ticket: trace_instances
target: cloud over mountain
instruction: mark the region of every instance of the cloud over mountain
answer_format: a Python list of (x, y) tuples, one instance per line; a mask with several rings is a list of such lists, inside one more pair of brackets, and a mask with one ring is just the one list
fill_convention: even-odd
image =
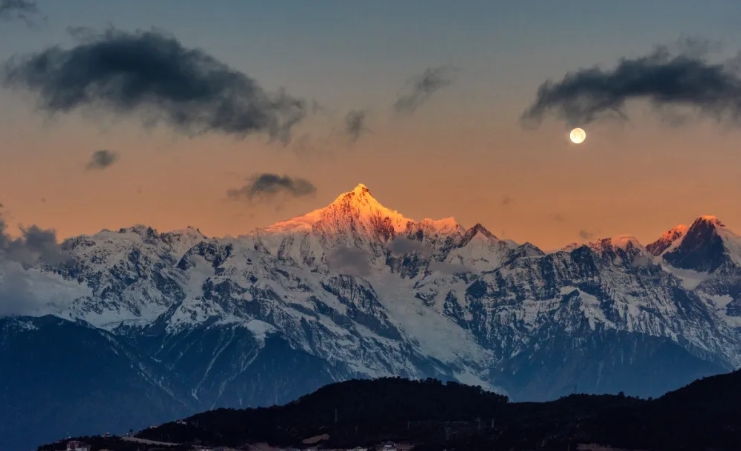
[(397, 235), (388, 245), (388, 248), (391, 253), (395, 255), (403, 255), (403, 254), (415, 252), (425, 257), (430, 257), (433, 253), (433, 249), (421, 242)]
[(20, 228), (21, 236), (15, 239), (6, 233), (7, 225), (4, 218), (0, 217), (0, 259), (5, 259), (28, 265), (38, 262), (44, 264), (55, 264), (63, 262), (68, 258), (61, 248), (57, 241), (56, 232), (51, 229), (43, 229), (35, 225)]
[(14, 238), (7, 233), (7, 224), (4, 218), (0, 214), (0, 318), (7, 316), (35, 314), (42, 306), (51, 302), (51, 296), (42, 296), (34, 290), (35, 286), (32, 275), (24, 269), (37, 265), (55, 265), (69, 261), (72, 257), (65, 252), (57, 241), (56, 232), (51, 229), (43, 229), (35, 225), (28, 227), (20, 227), (21, 236)]
[(371, 271), (370, 261), (371, 255), (368, 250), (348, 247), (340, 247), (331, 251), (327, 256), (327, 264), (331, 270), (347, 274), (361, 276), (369, 275)]

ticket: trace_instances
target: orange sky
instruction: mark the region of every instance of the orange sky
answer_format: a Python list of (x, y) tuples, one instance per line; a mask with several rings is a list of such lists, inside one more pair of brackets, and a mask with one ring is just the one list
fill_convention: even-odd
[[(109, 23), (122, 30), (161, 28), (175, 35), (186, 48), (197, 47), (254, 78), (269, 92), (284, 86), (291, 95), (323, 103), (331, 117), (315, 117), (295, 130), (292, 145), (266, 144), (262, 135), (241, 141), (217, 135), (186, 138), (161, 128), (148, 133), (135, 119), (121, 120), (75, 112), (49, 120), (34, 110), (33, 97), (0, 88), (0, 199), (7, 222), (55, 228), (62, 238), (143, 223), (163, 231), (194, 225), (208, 235), (236, 235), (324, 206), (362, 181), (380, 202), (412, 219), (454, 217), (466, 227), (480, 222), (497, 235), (551, 249), (581, 240), (580, 230), (596, 238), (630, 233), (646, 244), (670, 227), (705, 214), (715, 214), (731, 228), (741, 232), (740, 132), (706, 122), (674, 127), (662, 123), (641, 104), (631, 106), (630, 123), (585, 125), (588, 136), (584, 145), (569, 145), (563, 125), (551, 121), (534, 131), (523, 130), (517, 120), (546, 79), (559, 80), (568, 72), (587, 67), (613, 67), (619, 58), (645, 55), (657, 45), (673, 42), (683, 36), (698, 36), (725, 43), (729, 58), (741, 45), (736, 18), (741, 2), (710, 6), (701, 0), (608, 1), (576, 0), (558, 6), (536, 2), (461, 2), (453, 9), (445, 2), (346, 2), (292, 3), (291, 9), (274, 2), (227, 1), (219, 8), (194, 0), (146, 2), (43, 2), (47, 22), (34, 27), (11, 21), (0, 26), (0, 60), (53, 46), (71, 47), (67, 26), (105, 27)], [(306, 178), (317, 186), (317, 195), (270, 204), (250, 204), (227, 199), (226, 190), (239, 187), (250, 174), (267, 172)], [(435, 93), (431, 100), (411, 116), (398, 116), (390, 109), (407, 79), (428, 67), (446, 64), (461, 68), (452, 85)], [(368, 109), (368, 131), (354, 144), (336, 134), (346, 112), (356, 108)], [(122, 159), (104, 171), (85, 171), (90, 155), (101, 148), (119, 152)]]
[[(215, 136), (183, 139), (166, 130), (144, 131), (135, 123), (117, 122), (103, 130), (74, 115), (48, 123), (24, 110), (3, 124), (5, 164), (0, 166), (0, 192), (9, 222), (54, 227), (62, 237), (143, 223), (164, 231), (194, 225), (208, 235), (236, 235), (328, 204), (340, 193), (364, 182), (381, 203), (415, 219), (455, 216), (465, 227), (481, 222), (495, 234), (550, 249), (580, 240), (581, 229), (594, 234), (594, 238), (633, 233), (645, 244), (670, 227), (703, 214), (715, 214), (729, 226), (741, 231), (741, 211), (737, 207), (741, 186), (738, 175), (741, 158), (736, 146), (738, 133), (722, 131), (712, 123), (678, 129), (659, 124), (647, 116), (644, 122), (628, 126), (600, 125), (588, 128), (588, 140), (578, 146), (566, 142), (563, 127), (549, 124), (536, 131), (525, 131), (495, 115), (490, 126), (473, 117), (458, 116), (454, 123), (441, 114), (422, 113), (399, 122), (378, 117), (372, 131), (352, 146), (342, 137), (328, 137), (328, 128), (305, 129), (310, 139), (295, 139), (291, 145), (265, 144), (261, 137), (241, 141)], [(240, 186), (243, 179), (256, 172), (273, 172), (304, 177), (314, 182), (318, 190), (314, 197), (287, 199), (277, 204), (254, 204), (226, 199), (226, 190)], [(122, 160), (102, 172), (84, 170), (92, 149), (107, 148), (121, 151)]]

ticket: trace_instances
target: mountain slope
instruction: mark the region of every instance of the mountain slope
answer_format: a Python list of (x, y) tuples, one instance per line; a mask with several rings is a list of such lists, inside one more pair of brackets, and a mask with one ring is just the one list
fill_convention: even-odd
[(188, 404), (173, 394), (164, 370), (154, 361), (123, 345), (117, 338), (106, 332), (81, 323), (76, 323), (49, 316), (35, 318), (22, 317), (0, 319), (0, 398), (0, 449), (27, 449), (41, 441), (96, 431), (104, 432), (112, 428), (117, 432), (140, 428), (191, 412), (197, 406)]
[[(688, 228), (676, 227), (646, 248), (630, 235), (608, 238), (547, 254), (531, 244), (499, 239), (479, 223), (467, 229), (453, 219), (415, 221), (381, 205), (362, 184), (321, 209), (236, 238), (208, 238), (192, 227), (166, 234), (140, 226), (70, 239), (62, 243), (64, 262), (17, 269), (28, 279), (27, 290), (39, 301), (33, 315), (52, 315), (106, 334), (128, 350), (132, 359), (159, 367), (157, 383), (167, 389), (174, 409), (202, 410), (221, 406), (244, 407), (284, 402), (333, 381), (391, 376), (456, 380), (505, 393), (515, 400), (544, 400), (579, 391), (657, 396), (699, 377), (738, 368), (741, 363), (741, 240), (715, 218), (701, 217)], [(108, 428), (128, 429), (127, 425), (111, 419)], [(135, 389), (135, 399), (148, 397), (146, 389)], [(140, 378), (134, 365), (125, 377)], [(41, 420), (31, 414), (28, 425)]]
[(681, 278), (685, 287), (691, 289), (704, 299), (711, 308), (730, 327), (741, 329), (741, 237), (729, 229), (714, 216), (702, 216), (691, 225), (683, 236), (678, 239), (660, 255), (670, 271)]

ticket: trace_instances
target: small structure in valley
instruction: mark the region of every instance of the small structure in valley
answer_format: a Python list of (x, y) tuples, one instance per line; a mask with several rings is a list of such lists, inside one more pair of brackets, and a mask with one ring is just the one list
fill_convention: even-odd
[(67, 443), (67, 451), (90, 451), (90, 446), (82, 442), (78, 441), (70, 441), (68, 442)]

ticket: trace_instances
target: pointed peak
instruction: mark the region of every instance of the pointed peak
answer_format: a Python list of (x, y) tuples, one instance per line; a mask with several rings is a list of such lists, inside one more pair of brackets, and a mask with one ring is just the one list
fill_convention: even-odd
[(329, 205), (343, 204), (352, 203), (350, 204), (360, 203), (380, 206), (380, 204), (373, 196), (368, 188), (364, 184), (360, 183), (352, 190), (341, 194)]
[(663, 254), (663, 259), (676, 268), (692, 270), (702, 272), (712, 272), (732, 261), (741, 264), (741, 239), (725, 226), (716, 216), (705, 215), (697, 218), (689, 228), (682, 239), (677, 241), (677, 245), (670, 248)]
[(329, 205), (306, 214), (276, 223), (267, 228), (261, 230), (261, 233), (277, 233), (305, 231), (312, 230), (316, 224), (324, 224), (322, 227), (335, 230), (353, 229), (352, 223), (367, 223), (366, 228), (371, 227), (370, 223), (381, 222), (388, 222), (389, 226), (397, 233), (404, 230), (411, 219), (405, 218), (402, 214), (395, 210), (388, 209), (381, 204), (371, 195), (370, 191), (364, 184), (360, 183), (353, 190), (341, 194)]
[(477, 223), (466, 233), (471, 235), (472, 236), (480, 233), (488, 238), (498, 239), (497, 238), (497, 237), (487, 229), (480, 223)]
[(366, 207), (377, 208), (384, 208), (371, 193), (367, 186), (366, 186), (361, 183), (359, 183), (352, 191), (348, 191), (341, 194), (329, 205), (325, 208), (331, 208), (332, 206), (343, 205), (365, 205)]
[(686, 224), (680, 224), (668, 230), (661, 235), (660, 240), (669, 240), (673, 241), (684, 236), (687, 232), (689, 228)]
[(720, 227), (725, 229), (725, 226), (716, 216), (712, 215), (702, 215), (695, 220), (690, 228), (704, 224), (708, 224)]
[(546, 253), (538, 247), (528, 241), (520, 245), (512, 240), (505, 240), (509, 245), (515, 249), (516, 255), (520, 257), (529, 257), (546, 255)]
[(498, 241), (498, 238), (484, 227), (482, 224), (478, 223), (466, 231), (462, 238), (461, 237), (460, 246), (462, 247), (466, 246), (470, 242), (477, 236), (482, 237), (486, 240), (493, 241)]
[(655, 241), (647, 245), (646, 248), (652, 255), (656, 256), (660, 255), (669, 249), (677, 242), (687, 234), (688, 228), (685, 224), (680, 224), (665, 232)]

